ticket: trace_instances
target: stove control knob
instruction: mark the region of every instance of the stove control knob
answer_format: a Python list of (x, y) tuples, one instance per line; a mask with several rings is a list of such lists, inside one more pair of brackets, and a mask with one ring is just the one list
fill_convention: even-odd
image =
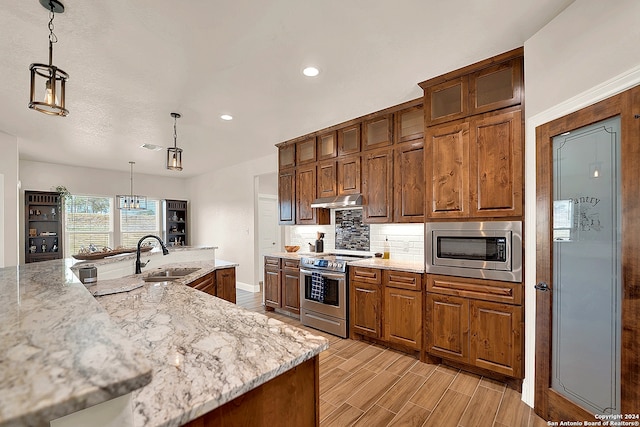
[(343, 264), (341, 263), (336, 263), (336, 267), (341, 269), (343, 266)]
[(333, 268), (335, 265), (335, 263), (331, 262), (329, 262), (328, 265), (329, 268)]

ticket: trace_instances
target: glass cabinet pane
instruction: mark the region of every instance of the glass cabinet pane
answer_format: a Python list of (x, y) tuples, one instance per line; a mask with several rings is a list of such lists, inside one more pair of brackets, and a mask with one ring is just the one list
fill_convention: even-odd
[(292, 145), (283, 146), (279, 148), (279, 169), (295, 166), (295, 145), (291, 144)]
[(358, 153), (360, 150), (360, 126), (356, 125), (348, 128), (342, 129), (338, 132), (338, 149), (339, 155), (342, 155)]
[(460, 83), (438, 90), (434, 90), (431, 94), (431, 119), (434, 119), (460, 113), (463, 113), (463, 86), (461, 81)]
[(337, 146), (336, 142), (335, 133), (333, 132), (328, 134), (323, 135), (318, 138), (318, 156), (320, 160), (335, 157), (337, 154)]
[(297, 143), (296, 154), (297, 152), (297, 164), (316, 161), (316, 154), (315, 137), (307, 140)]
[(422, 137), (424, 133), (424, 112), (421, 106), (397, 113), (398, 117), (398, 130), (397, 141), (400, 142)]
[(481, 107), (485, 105), (494, 103), (499, 101), (512, 99), (514, 95), (514, 84), (512, 76), (513, 74), (512, 68), (504, 68), (492, 73), (480, 76), (476, 80), (477, 89), (476, 96), (476, 106)]

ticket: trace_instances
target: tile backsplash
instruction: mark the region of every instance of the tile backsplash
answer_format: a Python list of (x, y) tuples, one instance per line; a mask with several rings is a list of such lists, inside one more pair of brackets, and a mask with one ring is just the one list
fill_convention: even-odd
[(385, 238), (388, 238), (390, 249), (390, 259), (419, 262), (424, 262), (424, 223), (406, 224), (369, 224), (369, 250), (354, 250), (336, 249), (336, 212), (345, 212), (340, 210), (331, 210), (331, 225), (317, 226), (311, 225), (285, 226), (285, 244), (300, 245), (300, 253), (309, 253), (309, 243), (313, 243), (316, 238), (316, 232), (325, 232), (324, 251), (328, 252), (336, 250), (347, 252), (373, 254), (377, 252), (383, 252)]
[(334, 214), (335, 234), (335, 250), (345, 250), (370, 251), (370, 226), (362, 221), (363, 217), (361, 209), (349, 209), (347, 210), (336, 210)]

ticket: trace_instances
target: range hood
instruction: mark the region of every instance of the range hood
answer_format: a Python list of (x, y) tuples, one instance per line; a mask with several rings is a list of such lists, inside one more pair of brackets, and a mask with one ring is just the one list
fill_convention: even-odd
[(337, 208), (358, 207), (362, 207), (362, 196), (359, 194), (353, 194), (351, 195), (338, 196), (334, 197), (318, 198), (311, 203), (311, 208)]

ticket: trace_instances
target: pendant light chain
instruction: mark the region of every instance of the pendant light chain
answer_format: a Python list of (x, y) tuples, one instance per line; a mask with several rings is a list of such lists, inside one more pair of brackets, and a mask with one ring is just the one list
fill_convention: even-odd
[(50, 43), (57, 43), (58, 39), (54, 32), (54, 23), (53, 23), (55, 15), (53, 8), (53, 5), (51, 5), (50, 14), (49, 12), (50, 21), (49, 19), (48, 27), (50, 31), (49, 39)]

